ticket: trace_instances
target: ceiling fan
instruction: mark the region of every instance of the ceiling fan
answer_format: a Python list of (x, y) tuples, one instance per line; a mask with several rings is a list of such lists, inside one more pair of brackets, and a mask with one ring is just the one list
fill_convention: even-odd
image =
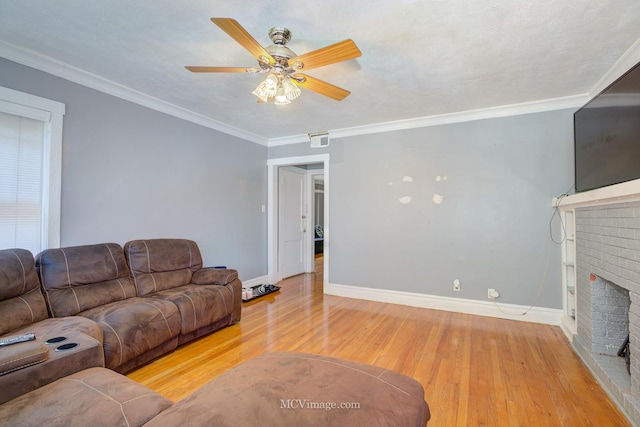
[(281, 27), (274, 27), (269, 30), (269, 36), (274, 44), (264, 49), (236, 20), (229, 18), (211, 18), (211, 21), (224, 31), (254, 56), (258, 62), (258, 67), (230, 67), (188, 66), (184, 67), (191, 72), (202, 73), (230, 72), (237, 73), (243, 72), (267, 74), (266, 78), (260, 83), (252, 93), (258, 97), (258, 102), (274, 102), (281, 105), (289, 103), (301, 94), (300, 88), (308, 89), (338, 101), (348, 96), (350, 92), (344, 89), (302, 73), (304, 71), (359, 57), (361, 52), (353, 41), (348, 39), (302, 55), (297, 55), (285, 45), (291, 40), (291, 33), (288, 29)]

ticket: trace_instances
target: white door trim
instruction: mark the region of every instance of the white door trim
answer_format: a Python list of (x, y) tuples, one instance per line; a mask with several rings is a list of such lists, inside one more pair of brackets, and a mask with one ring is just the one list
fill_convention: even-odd
[(329, 165), (330, 154), (315, 155), (269, 159), (267, 161), (268, 174), (267, 179), (267, 251), (267, 259), (268, 279), (269, 283), (278, 283), (281, 279), (278, 269), (277, 246), (278, 245), (277, 232), (278, 220), (276, 210), (278, 205), (277, 200), (277, 192), (278, 180), (277, 171), (280, 166), (299, 165), (317, 163), (323, 163), (325, 186), (324, 217), (325, 222), (324, 235), (324, 267), (323, 282), (325, 285), (329, 283), (329, 250), (330, 246), (329, 207), (329, 190), (330, 186)]
[(306, 253), (305, 266), (306, 272), (313, 272), (315, 267), (315, 224), (314, 220), (315, 210), (315, 188), (314, 184), (315, 182), (314, 178), (318, 176), (324, 176), (324, 169), (313, 169), (307, 171), (307, 199), (308, 203), (307, 207), (308, 211), (307, 216), (307, 228), (310, 232), (307, 235), (306, 248), (307, 252)]

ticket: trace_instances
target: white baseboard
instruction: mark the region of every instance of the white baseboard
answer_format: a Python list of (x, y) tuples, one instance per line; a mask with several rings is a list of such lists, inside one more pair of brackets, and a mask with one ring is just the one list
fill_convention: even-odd
[(565, 315), (564, 314), (561, 318), (560, 326), (562, 330), (566, 336), (568, 340), (572, 343), (575, 335), (577, 334), (576, 324), (574, 319), (572, 319)]
[(330, 283), (324, 287), (325, 294), (381, 302), (470, 314), (553, 325), (560, 325), (563, 313), (561, 309), (553, 309), (541, 307), (533, 307), (502, 303), (455, 298), (407, 292), (335, 284)]
[(245, 280), (242, 281), (242, 285), (243, 289), (249, 288), (255, 286), (263, 284), (268, 284), (268, 276), (266, 275), (262, 276), (251, 279)]

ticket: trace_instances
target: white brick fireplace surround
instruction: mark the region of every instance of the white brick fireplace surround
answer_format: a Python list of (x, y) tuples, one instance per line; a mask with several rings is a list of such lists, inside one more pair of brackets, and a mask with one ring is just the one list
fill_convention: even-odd
[[(640, 180), (566, 197), (559, 201), (561, 210), (573, 211), (575, 228), (576, 333), (571, 337), (574, 349), (612, 398), (633, 424), (640, 425)], [(616, 355), (628, 333), (630, 338), (630, 375), (627, 371), (625, 359)]]

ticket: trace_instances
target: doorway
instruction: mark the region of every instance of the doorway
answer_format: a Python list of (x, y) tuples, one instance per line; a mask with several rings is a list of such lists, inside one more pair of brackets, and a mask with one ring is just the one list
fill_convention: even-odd
[[(268, 171), (267, 179), (268, 183), (267, 206), (268, 215), (267, 220), (267, 240), (268, 248), (267, 252), (268, 274), (269, 283), (277, 283), (284, 278), (281, 268), (281, 256), (279, 245), (280, 236), (279, 211), (279, 193), (280, 169), (288, 166), (303, 165), (318, 165), (318, 169), (314, 169), (313, 174), (322, 174), (324, 183), (323, 216), (323, 284), (329, 284), (330, 241), (329, 212), (329, 154), (271, 159), (267, 161)], [(313, 271), (314, 260), (315, 232), (306, 232), (305, 243), (307, 256), (305, 262), (307, 271)], [(307, 201), (307, 210), (309, 214), (305, 217), (308, 231), (315, 231), (313, 220), (313, 205)], [(308, 173), (307, 188), (312, 187), (313, 182), (312, 175)], [(312, 200), (314, 192), (309, 190), (307, 200)]]
[(278, 169), (278, 261), (278, 269), (280, 273), (280, 278), (283, 279), (307, 272), (307, 247), (306, 243), (307, 235), (311, 231), (308, 226), (307, 217), (310, 213), (306, 184), (307, 178), (307, 170), (299, 167), (283, 166)]
[(312, 222), (314, 238), (314, 245), (313, 250), (314, 258), (318, 258), (323, 255), (324, 245), (324, 174), (322, 170), (321, 173), (310, 172), (310, 192), (312, 204)]

